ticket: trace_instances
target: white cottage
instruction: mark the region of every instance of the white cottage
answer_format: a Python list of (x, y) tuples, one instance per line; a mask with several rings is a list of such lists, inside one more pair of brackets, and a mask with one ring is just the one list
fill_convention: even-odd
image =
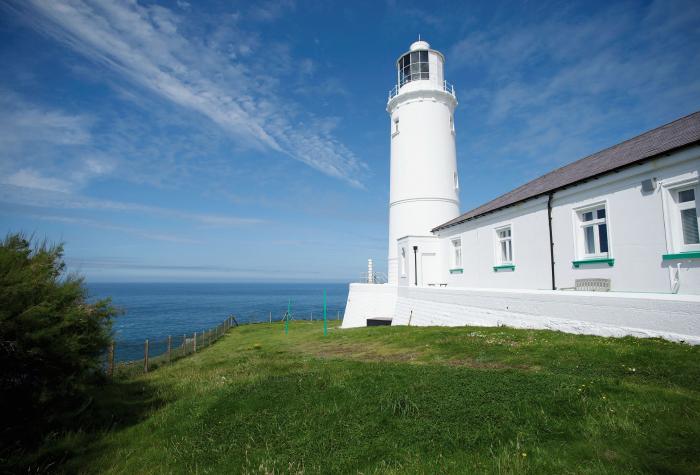
[(454, 135), (454, 112), (457, 102), (453, 89), (443, 79), (444, 56), (419, 40), (397, 61), (398, 83), (390, 95), (387, 109), (391, 118), (391, 160), (388, 284), (351, 284), (343, 327), (367, 325), (367, 320), (424, 325), (507, 325), (609, 335), (658, 336), (700, 344), (700, 246), (696, 197), (700, 197), (700, 112), (694, 113), (551, 172), (460, 216)]

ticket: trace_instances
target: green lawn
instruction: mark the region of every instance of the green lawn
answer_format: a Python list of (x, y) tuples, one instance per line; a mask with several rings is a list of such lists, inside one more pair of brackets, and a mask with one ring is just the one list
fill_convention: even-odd
[(26, 461), (36, 467), (61, 468), (64, 472), (157, 473), (648, 473), (653, 472), (700, 473), (700, 348), (657, 340), (613, 339), (504, 328), (432, 328), (382, 327), (342, 330), (333, 325), (324, 339), (320, 323), (292, 322), (289, 336), (285, 336), (282, 324), (251, 325), (234, 329), (210, 348), (149, 374), (115, 382), (98, 396), (93, 424), (81, 432), (56, 438)]

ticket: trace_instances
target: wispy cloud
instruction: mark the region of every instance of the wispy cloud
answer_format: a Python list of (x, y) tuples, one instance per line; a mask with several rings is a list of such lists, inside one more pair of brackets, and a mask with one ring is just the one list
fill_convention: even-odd
[(83, 114), (68, 114), (60, 110), (41, 107), (24, 101), (17, 95), (5, 90), (0, 90), (0, 147), (6, 154), (8, 150), (15, 150), (30, 141), (35, 144), (46, 143), (52, 145), (79, 145), (87, 143), (90, 139), (90, 126), (93, 118)]
[(678, 109), (692, 112), (692, 101), (700, 95), (700, 34), (686, 35), (700, 20), (700, 11), (692, 1), (657, 1), (644, 5), (623, 3), (600, 8), (593, 13), (580, 14), (572, 7), (544, 12), (533, 20), (504, 22), (502, 18), (466, 35), (451, 48), (448, 55), (451, 66), (465, 72), (477, 71), (481, 74), (476, 93), (465, 94), (472, 110), (483, 110), (488, 130), (475, 140), (475, 146), (493, 147), (493, 133), (503, 133), (499, 148), (479, 151), (497, 158), (512, 157), (514, 161), (493, 160), (498, 163), (525, 168), (535, 174), (541, 171), (532, 167), (533, 161), (547, 167), (571, 161), (615, 142), (599, 141), (612, 132), (620, 140), (678, 116)]
[(7, 183), (0, 188), (0, 202), (29, 207), (51, 209), (76, 210), (90, 210), (128, 212), (194, 222), (202, 225), (214, 227), (232, 227), (261, 224), (264, 220), (256, 218), (248, 218), (220, 215), (193, 213), (166, 208), (135, 203), (90, 198), (90, 197), (49, 189), (38, 189), (38, 187), (25, 187)]
[[(156, 232), (128, 226), (117, 225), (110, 223), (92, 219), (53, 215), (34, 213), (24, 213), (23, 216), (44, 221), (49, 221), (93, 228), (110, 231), (114, 231), (150, 240), (183, 244), (201, 244), (201, 241), (184, 237)], [(1, 210), (0, 213), (7, 214)]]
[[(338, 140), (327, 134), (320, 134), (304, 125), (304, 119), (298, 116), (298, 105), (291, 103), (275, 91), (275, 77), (269, 77), (270, 69), (253, 61), (243, 62), (245, 49), (232, 50), (231, 44), (238, 40), (245, 44), (245, 34), (231, 25), (230, 40), (219, 45), (194, 34), (179, 13), (157, 5), (143, 6), (135, 2), (126, 3), (72, 0), (57, 1), (33, 0), (28, 2), (12, 2), (12, 8), (32, 27), (107, 68), (120, 77), (174, 104), (206, 116), (242, 144), (255, 149), (277, 151), (326, 174), (360, 187), (368, 167)], [(270, 4), (257, 12), (272, 19), (276, 10)]]

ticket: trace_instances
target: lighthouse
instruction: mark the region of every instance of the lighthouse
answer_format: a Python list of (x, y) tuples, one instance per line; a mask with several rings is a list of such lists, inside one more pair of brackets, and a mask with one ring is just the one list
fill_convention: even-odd
[(459, 182), (456, 160), (454, 113), (457, 103), (454, 88), (444, 80), (444, 55), (438, 51), (431, 49), (427, 42), (419, 40), (411, 44), (409, 51), (401, 55), (396, 62), (397, 82), (389, 95), (387, 107), (391, 125), (390, 182), (388, 268), (388, 282), (396, 285), (399, 272), (397, 240), (407, 236), (429, 236), (436, 223), (447, 222), (459, 215)]

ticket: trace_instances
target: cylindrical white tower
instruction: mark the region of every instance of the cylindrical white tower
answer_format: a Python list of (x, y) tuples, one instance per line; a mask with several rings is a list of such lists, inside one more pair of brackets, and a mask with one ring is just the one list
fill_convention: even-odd
[(397, 61), (398, 83), (390, 93), (387, 108), (391, 118), (391, 143), (388, 277), (390, 285), (398, 281), (397, 240), (405, 236), (429, 236), (432, 228), (459, 215), (459, 184), (457, 172), (454, 123), (454, 112), (457, 102), (453, 87), (445, 81), (443, 72), (444, 56), (424, 41), (417, 41)]

